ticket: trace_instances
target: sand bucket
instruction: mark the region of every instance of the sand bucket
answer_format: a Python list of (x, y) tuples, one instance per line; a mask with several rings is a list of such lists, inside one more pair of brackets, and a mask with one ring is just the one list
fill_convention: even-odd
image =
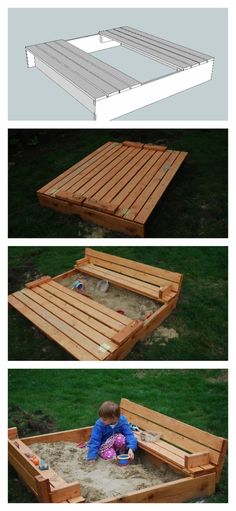
[(128, 465), (130, 460), (129, 459), (129, 458), (127, 454), (121, 454), (117, 456), (117, 459), (118, 465), (122, 467), (122, 466), (126, 466)]

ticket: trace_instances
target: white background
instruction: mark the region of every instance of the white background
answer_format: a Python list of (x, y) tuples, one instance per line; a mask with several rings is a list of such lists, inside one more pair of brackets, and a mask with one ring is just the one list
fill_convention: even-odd
[[(229, 442), (230, 446), (229, 459), (229, 504), (220, 504), (225, 508), (229, 506), (230, 510), (234, 505), (235, 485), (236, 435), (235, 412), (235, 399), (234, 395), (236, 386), (235, 371), (235, 306), (236, 302), (234, 289), (235, 283), (235, 263), (236, 259), (235, 240), (235, 201), (235, 154), (236, 132), (235, 105), (236, 85), (235, 81), (236, 15), (236, 1), (219, 1), (213, 0), (203, 1), (186, 0), (159, 1), (117, 0), (104, 1), (100, 0), (90, 1), (35, 0), (27, 1), (20, 0), (14, 1), (1, 0), (0, 9), (0, 120), (0, 171), (1, 175), (0, 198), (0, 234), (1, 238), (0, 255), (1, 342), (0, 371), (0, 387), (1, 391), (0, 400), (0, 449), (1, 471), (1, 507), (5, 510), (7, 506), (22, 506), (22, 504), (7, 504), (8, 499), (7, 493), (7, 368), (42, 368), (42, 362), (7, 362), (7, 246), (69, 245), (88, 246), (109, 245), (128, 245), (163, 246), (168, 245), (229, 246), (229, 362), (137, 362), (125, 361), (126, 369), (135, 367), (154, 368), (229, 368), (230, 379), (229, 384)], [(229, 122), (194, 122), (190, 121), (160, 122), (129, 122), (129, 128), (141, 128), (229, 128), (229, 176), (230, 180), (229, 193), (230, 214), (229, 219), (229, 239), (183, 239), (139, 240), (115, 239), (100, 240), (92, 239), (68, 239), (64, 240), (58, 239), (45, 240), (35, 239), (8, 239), (7, 232), (7, 132), (8, 128), (83, 128), (85, 123), (76, 121), (68, 122), (19, 122), (8, 122), (7, 106), (8, 102), (7, 63), (8, 53), (7, 46), (7, 7), (21, 8), (28, 7), (96, 7), (146, 7), (166, 7), (170, 8), (193, 7), (228, 7), (229, 11)], [(43, 368), (73, 368), (77, 367), (86, 368), (103, 368), (103, 364), (98, 362), (43, 362)], [(123, 368), (123, 362), (106, 362), (106, 368)], [(118, 122), (112, 121), (112, 128), (123, 128), (127, 127), (125, 122)], [(134, 508), (135, 504), (116, 504), (116, 508), (127, 509)], [(195, 504), (195, 508), (201, 506), (216, 507), (216, 504)], [(95, 128), (94, 122), (86, 122), (86, 128)], [(32, 509), (43, 505), (27, 504), (27, 509)], [(109, 126), (109, 123), (103, 124), (96, 123), (96, 128)], [(159, 509), (166, 509), (166, 505), (158, 504)], [(192, 504), (185, 504), (185, 509), (191, 509)], [(49, 504), (44, 504), (42, 509), (51, 508)], [(89, 504), (89, 510), (95, 509), (95, 505)], [(139, 504), (142, 509), (151, 504)], [(96, 509), (102, 506), (96, 504)]]

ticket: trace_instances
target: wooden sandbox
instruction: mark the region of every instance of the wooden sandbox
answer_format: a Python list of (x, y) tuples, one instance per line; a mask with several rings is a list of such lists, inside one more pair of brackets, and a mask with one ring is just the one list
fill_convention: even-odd
[(164, 146), (134, 142), (107, 142), (37, 191), (37, 195), (41, 205), (67, 214), (78, 214), (83, 220), (134, 236), (145, 236), (145, 226), (149, 217), (185, 159), (188, 153), (180, 151), (173, 151)]
[[(204, 431), (122, 398), (121, 403), (121, 413), (125, 415), (127, 419), (144, 431), (151, 430), (160, 434), (160, 439), (152, 442), (148, 442), (139, 440), (140, 433), (137, 434), (139, 448), (157, 468), (164, 462), (183, 477), (178, 480), (160, 484), (118, 497), (102, 500), (98, 502), (136, 502), (171, 503), (184, 502), (196, 498), (207, 497), (215, 492), (216, 484), (219, 483), (227, 448), (227, 440)], [(92, 427), (35, 436), (19, 439), (16, 428), (10, 428), (8, 433), (9, 443), (9, 461), (25, 484), (35, 495), (40, 502), (61, 503), (78, 503), (86, 501), (81, 493), (79, 481), (67, 484), (49, 465), (48, 470), (42, 472), (33, 462), (30, 457), (35, 453), (29, 447), (36, 442), (85, 442), (89, 439)]]
[[(8, 299), (10, 305), (23, 315), (52, 340), (56, 342), (78, 360), (120, 360), (124, 358), (138, 341), (144, 338), (164, 321), (175, 307), (178, 300), (182, 281), (181, 274), (158, 268), (87, 248), (85, 252), (85, 257), (77, 261), (74, 268), (65, 273), (55, 277), (46, 276), (26, 284), (25, 288), (10, 295)], [(154, 307), (147, 319), (138, 319), (132, 318), (100, 303), (92, 298), (79, 293), (61, 284), (65, 278), (79, 274), (90, 276), (103, 280), (116, 287), (153, 300)]]

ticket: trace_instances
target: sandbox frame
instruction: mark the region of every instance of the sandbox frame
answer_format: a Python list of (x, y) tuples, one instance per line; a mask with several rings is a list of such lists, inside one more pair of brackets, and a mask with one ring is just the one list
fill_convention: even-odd
[[(96, 34), (68, 40), (51, 41), (25, 47), (27, 68), (36, 67), (88, 109), (93, 115), (93, 119), (99, 121), (111, 120), (160, 100), (176, 94), (212, 79), (214, 61), (213, 57), (152, 35), (128, 26), (124, 26), (100, 31)], [(121, 45), (139, 54), (166, 65), (169, 69), (164, 76), (145, 81), (137, 80), (131, 76), (126, 75), (114, 67), (102, 64), (100, 60), (90, 54), (97, 51), (115, 47)]]
[(61, 213), (78, 215), (83, 220), (102, 226), (106, 228), (133, 236), (144, 237), (148, 220), (177, 173), (182, 166), (188, 154), (187, 152), (168, 149), (165, 145), (147, 144), (132, 141), (116, 142), (110, 141), (88, 154), (88, 155), (38, 190), (37, 195), (40, 205), (52, 209)]
[[(99, 501), (110, 503), (114, 502), (135, 503), (149, 502), (154, 503), (176, 503), (209, 496), (215, 492), (216, 484), (219, 482), (227, 449), (227, 440), (216, 436), (150, 409), (132, 402), (126, 399), (121, 399), (121, 413), (125, 414), (128, 419), (133, 421), (145, 430), (151, 426), (152, 430), (161, 432), (161, 440), (154, 442), (146, 442), (138, 440), (139, 446), (153, 464), (159, 466), (163, 461), (184, 477), (180, 479), (141, 490), (117, 498), (111, 498)], [(9, 461), (23, 482), (35, 495), (39, 502), (58, 503), (81, 503), (85, 501), (81, 493), (79, 482), (68, 484), (59, 477), (56, 472), (50, 469), (46, 473), (39, 470), (25, 453), (31, 454), (30, 445), (36, 442), (55, 442), (59, 441), (78, 442), (87, 442), (91, 433), (91, 427), (77, 429), (28, 437), (19, 440), (16, 427), (8, 429)]]
[[(123, 360), (138, 341), (142, 340), (165, 320), (176, 306), (179, 296), (183, 278), (182, 274), (162, 269), (95, 250), (86, 247), (85, 257), (77, 261), (73, 269), (55, 277), (46, 276), (26, 284), (25, 288), (8, 296), (9, 304), (39, 328), (51, 340), (55, 341), (78, 360)], [(66, 288), (59, 283), (62, 279), (79, 272), (107, 281), (119, 287), (153, 299), (161, 306), (145, 320), (135, 320), (106, 307), (102, 306), (95, 301)]]

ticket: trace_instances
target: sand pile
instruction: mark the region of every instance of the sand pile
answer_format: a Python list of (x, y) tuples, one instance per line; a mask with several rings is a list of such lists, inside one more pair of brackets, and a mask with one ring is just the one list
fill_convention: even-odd
[(133, 319), (144, 319), (145, 313), (149, 311), (154, 313), (160, 307), (159, 303), (144, 296), (139, 295), (125, 289), (119, 288), (114, 285), (109, 283), (108, 289), (106, 292), (102, 292), (99, 287), (100, 280), (94, 277), (84, 275), (80, 273), (77, 273), (72, 276), (60, 280), (60, 284), (72, 289), (75, 281), (80, 280), (84, 287), (86, 294), (96, 301), (114, 310), (123, 310), (126, 316)]
[(78, 448), (75, 443), (65, 442), (53, 442), (51, 443), (34, 443), (30, 447), (36, 455), (46, 460), (50, 467), (56, 471), (67, 483), (71, 482), (80, 481), (83, 497), (89, 502), (111, 497), (121, 496), (131, 492), (140, 490), (151, 486), (178, 479), (183, 476), (176, 473), (169, 468), (165, 463), (158, 468), (143, 460), (142, 453), (136, 453), (135, 459), (133, 463), (125, 467), (119, 467), (115, 461), (105, 461), (101, 459), (97, 459), (95, 464), (89, 464), (86, 459), (87, 453), (87, 448)]

